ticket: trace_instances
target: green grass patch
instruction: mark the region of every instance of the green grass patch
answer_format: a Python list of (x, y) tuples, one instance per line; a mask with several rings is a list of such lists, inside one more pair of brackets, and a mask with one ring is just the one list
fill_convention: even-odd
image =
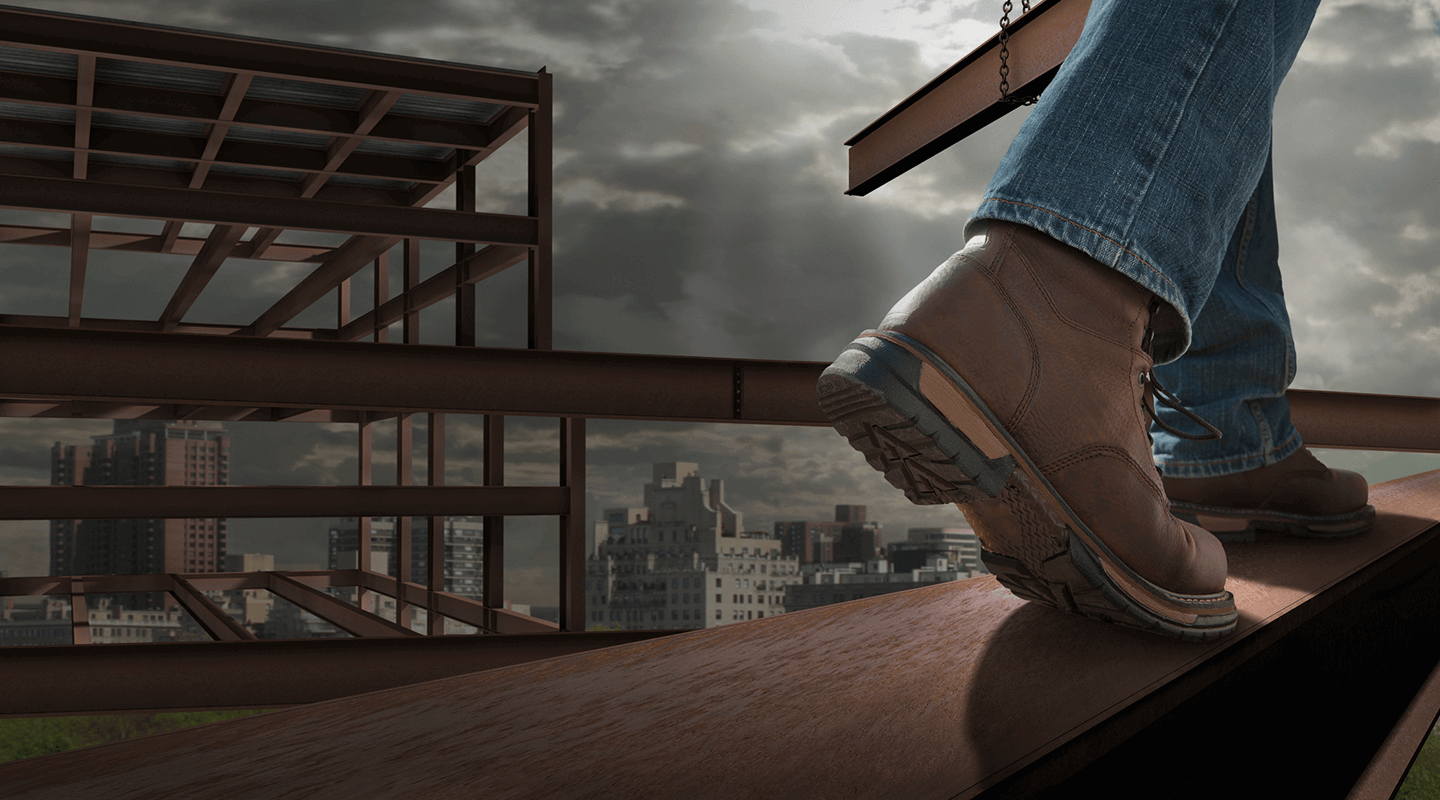
[(1420, 751), (1396, 794), (1396, 800), (1440, 800), (1440, 734), (1431, 733)]
[(263, 713), (263, 711), (214, 711), (210, 712), (193, 712), (0, 719), (0, 763), (60, 752), (81, 747), (117, 742), (132, 738)]

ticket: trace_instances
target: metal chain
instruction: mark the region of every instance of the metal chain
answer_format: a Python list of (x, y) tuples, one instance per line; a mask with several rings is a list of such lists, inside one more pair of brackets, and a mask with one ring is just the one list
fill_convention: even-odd
[[(1038, 101), (1039, 96), (1022, 97), (1011, 96), (1008, 91), (1009, 87), (1008, 80), (1009, 69), (1007, 61), (1009, 53), (1007, 46), (1009, 37), (1008, 28), (1010, 22), (1009, 15), (1013, 8), (1012, 0), (1005, 0), (1000, 25), (1000, 32), (999, 36), (1001, 65), (999, 70), (1001, 79), (1000, 85), (1001, 97), (1000, 102), (1016, 105), (1033, 105)], [(1023, 6), (1022, 13), (1028, 13), (1030, 9), (1030, 0), (1022, 0)]]

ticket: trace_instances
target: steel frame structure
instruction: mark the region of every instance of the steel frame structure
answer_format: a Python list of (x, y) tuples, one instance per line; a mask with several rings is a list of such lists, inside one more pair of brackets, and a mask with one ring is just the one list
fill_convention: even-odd
[[(20, 125), (0, 111), (0, 132), (70, 155), (68, 164), (0, 155), (1, 203), (71, 212), (71, 229), (0, 226), (0, 241), (71, 248), (72, 294), (67, 317), (0, 316), (0, 416), (345, 421), (361, 428), (362, 475), (352, 487), (0, 487), (3, 518), (190, 516), (448, 515), (458, 509), (486, 517), (485, 602), (473, 603), (421, 586), (360, 568), (328, 572), (0, 579), (0, 595), (169, 590), (221, 642), (32, 648), (0, 655), (12, 680), (42, 687), (26, 704), (11, 700), (0, 716), (131, 710), (308, 706), (175, 735), (0, 767), (0, 789), (59, 797), (115, 788), (117, 776), (148, 796), (193, 793), (211, 785), (215, 760), (261, 759), (267, 770), (232, 778), (226, 789), (278, 796), (352, 796), (409, 773), (404, 791), (463, 792), (483, 763), (491, 790), (535, 797), (600, 781), (639, 797), (705, 792), (727, 780), (790, 796), (1034, 797), (1045, 790), (1064, 797), (1134, 781), (1137, 765), (1173, 779), (1173, 742), (1197, 738), (1236, 744), (1211, 750), (1231, 768), (1186, 773), (1196, 791), (1224, 792), (1231, 776), (1278, 761), (1317, 766), (1306, 797), (1390, 797), (1440, 710), (1440, 647), (1416, 633), (1440, 623), (1440, 471), (1372, 487), (1380, 517), (1375, 533), (1329, 547), (1277, 542), (1238, 552), (1231, 565), (1243, 619), (1235, 637), (1195, 648), (1117, 628), (1059, 617), (1015, 601), (986, 577), (682, 635), (579, 633), (585, 417), (825, 426), (813, 389), (824, 363), (552, 352), (549, 335), (550, 77), (508, 73), (100, 21), (0, 8), (0, 44), (77, 55), (76, 77), (33, 81), (0, 71), (0, 103), (31, 102), (72, 110), (73, 126)], [(999, 102), (994, 38), (851, 139), (851, 194), (865, 194), (1012, 109)], [(1310, 446), (1440, 453), (1440, 399), (1291, 391), (1292, 418)], [(369, 426), (381, 418), (408, 422), (411, 413), (431, 414), (431, 475), (442, 462), (444, 414), (486, 414), (483, 487), (401, 486), (369, 486)], [(193, 254), (195, 261), (159, 320), (94, 320), (82, 314), (85, 253), (97, 248)], [(501, 514), (561, 515), (562, 621), (558, 629), (544, 625), (500, 609)], [(225, 257), (301, 261), (317, 267), (277, 304), (247, 327), (185, 323), (183, 314)], [(204, 589), (266, 587), (359, 634), (355, 640), (250, 642), (207, 603)], [(1090, 0), (1045, 0), (1012, 24), (1011, 78), (1022, 95), (1043, 89), (1079, 35)], [(475, 348), (473, 284), (522, 260), (530, 261), (529, 350)], [(529, 216), (493, 219), (474, 214), (473, 167), (523, 126), (531, 133)], [(505, 487), (501, 420), (508, 414), (561, 418), (561, 487)], [(321, 593), (326, 586), (356, 586), (500, 633), (474, 637), (416, 636)], [(107, 58), (225, 71), (224, 89), (167, 105), (155, 92), (100, 81)], [(677, 732), (709, 713), (700, 731), (746, 726), (768, 713), (775, 731), (764, 770), (735, 769), (758, 735), (635, 746), (654, 725), (611, 717), (639, 708), (667, 714)], [(248, 96), (246, 86), (280, 66), (287, 78), (362, 89), (354, 108), (306, 116), (293, 106)], [(94, 122), (100, 108), (150, 114), (181, 107), (208, 127), (187, 149), (160, 136), (143, 144)], [(402, 243), (407, 291), (351, 319), (346, 279)], [(133, 699), (71, 689), (117, 670), (189, 682), (224, 658), (240, 659), (241, 687), (148, 685)], [(420, 123), (387, 110), (411, 93), (482, 100), (505, 107), (491, 123)], [(240, 124), (325, 134), (324, 153), (228, 142), (224, 127)], [(454, 296), (460, 326), (453, 348), (416, 345), (414, 311)], [(166, 228), (155, 236), (90, 230), (89, 214), (116, 213), (121, 187)], [(450, 147), (444, 159), (362, 157), (352, 140), (400, 140)], [(457, 241), (456, 264), (425, 283), (414, 279), (416, 239)], [(1351, 688), (1346, 739), (1330, 742), (1319, 760), (1314, 736), (1338, 687)], [(335, 329), (284, 328), (284, 323), (337, 287), (342, 302)], [(280, 229), (307, 225), (354, 234), (337, 249), (278, 243)], [(466, 760), (449, 757), (456, 702), (484, 709), (489, 727), (467, 720)], [(262, 162), (303, 174), (255, 187), (219, 167)], [(321, 787), (307, 782), (315, 753), (294, 748), (301, 739), (349, 761)], [(429, 742), (391, 760), (361, 746), (389, 733)], [(114, 367), (142, 352), (182, 365), (181, 377)], [(184, 159), (189, 171), (140, 170), (99, 155)], [(816, 780), (814, 750), (840, 746), (841, 782)], [(416, 208), (450, 182), (460, 187), (456, 212)], [(360, 668), (370, 658), (382, 665), (341, 686), (326, 685), (325, 670)], [(179, 223), (198, 217), (216, 226), (205, 240), (179, 237)], [(844, 710), (822, 729), (808, 697)], [(405, 189), (333, 181), (344, 176), (406, 182)], [(286, 199), (254, 212), (235, 193)], [(405, 342), (384, 344), (384, 325), (404, 321)], [(765, 658), (786, 658), (785, 670), (755, 670)], [(373, 714), (376, 705), (408, 709), (404, 718)], [(886, 669), (856, 674), (855, 664), (885, 662)], [(558, 761), (550, 750), (562, 740), (574, 750)], [(304, 673), (294, 685), (274, 674), (282, 669)], [(986, 728), (1017, 714), (1025, 725)], [(960, 743), (937, 756), (934, 742)]]

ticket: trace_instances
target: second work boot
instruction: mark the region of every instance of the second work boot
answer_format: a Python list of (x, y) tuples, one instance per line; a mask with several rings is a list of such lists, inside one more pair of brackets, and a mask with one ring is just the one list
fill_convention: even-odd
[(1210, 478), (1181, 479), (1165, 476), (1161, 479), (1175, 516), (1201, 526), (1227, 541), (1254, 541), (1257, 531), (1276, 531), (1303, 538), (1344, 538), (1371, 530), (1376, 518), (1375, 508), (1368, 504), (1368, 486), (1365, 478), (1356, 472), (1328, 468), (1311, 454), (1304, 446), (1282, 461), (1248, 471)]
[(954, 255), (894, 306), (877, 329), (865, 331), (823, 372), (817, 390), (822, 408), (837, 430), (915, 504), (956, 503), (982, 542), (982, 560), (1001, 583), (1021, 598), (1087, 617), (1189, 640), (1215, 639), (1234, 630), (1238, 614), (1232, 593), (1225, 590), (1226, 558), (1215, 536), (1172, 515), (1153, 462), (1148, 430), (1153, 411), (1151, 320), (1161, 301), (1147, 289), (1081, 252), (1024, 226), (990, 220)]

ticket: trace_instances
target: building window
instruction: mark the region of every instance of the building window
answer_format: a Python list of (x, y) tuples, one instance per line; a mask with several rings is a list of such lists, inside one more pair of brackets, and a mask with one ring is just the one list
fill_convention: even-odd
[(718, 603), (722, 602), (721, 597), (721, 595), (717, 593), (715, 596), (715, 602)]
[(717, 610), (715, 616), (716, 620), (720, 620), (722, 619), (720, 610)]

